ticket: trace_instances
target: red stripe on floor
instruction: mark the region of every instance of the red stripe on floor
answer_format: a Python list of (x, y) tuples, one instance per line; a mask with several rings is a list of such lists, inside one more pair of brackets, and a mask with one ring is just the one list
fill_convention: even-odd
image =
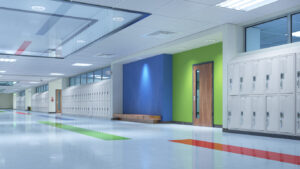
[(18, 112), (15, 113), (25, 115), (31, 115), (31, 113)]
[(299, 165), (300, 165), (300, 156), (286, 154), (273, 152), (255, 149), (248, 148), (236, 146), (228, 145), (221, 144), (217, 143), (202, 141), (198, 140), (187, 139), (183, 140), (169, 140), (172, 142), (185, 144), (190, 145), (211, 149), (239, 154), (249, 156), (266, 159), (271, 160), (288, 163)]
[(28, 47), (32, 42), (30, 41), (24, 41), (17, 51), (16, 52), (15, 54), (17, 55), (21, 55)]

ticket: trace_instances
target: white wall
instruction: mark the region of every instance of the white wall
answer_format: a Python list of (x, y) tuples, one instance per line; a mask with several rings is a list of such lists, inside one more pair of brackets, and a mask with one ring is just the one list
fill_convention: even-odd
[[(49, 82), (49, 92), (48, 90), (49, 98), (49, 112), (56, 112), (56, 90), (59, 89), (63, 89), (67, 87), (68, 85), (68, 78), (63, 78), (59, 79)], [(50, 100), (53, 98), (53, 101)]]
[(0, 94), (0, 109), (12, 109), (13, 107), (13, 94)]
[(16, 98), (16, 109), (19, 110), (25, 110), (25, 96), (21, 96), (17, 95)]
[(223, 33), (223, 128), (227, 128), (227, 87), (228, 75), (227, 77), (228, 64), (233, 58), (237, 57), (238, 53), (240, 53), (244, 51), (244, 31), (243, 27), (231, 24), (227, 24), (223, 26), (222, 35)]
[(27, 89), (25, 91), (25, 109), (28, 109), (26, 108), (31, 107), (31, 101), (32, 93), (33, 89), (31, 88)]

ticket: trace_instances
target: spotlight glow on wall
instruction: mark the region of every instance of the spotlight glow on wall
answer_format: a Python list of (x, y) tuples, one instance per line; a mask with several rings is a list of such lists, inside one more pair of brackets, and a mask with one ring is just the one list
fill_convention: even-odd
[(16, 62), (16, 59), (2, 58), (0, 58), (0, 62), (8, 62), (13, 63), (11, 62)]
[(221, 7), (232, 9), (246, 11), (248, 11), (261, 7), (275, 2), (279, 0), (227, 0), (223, 2), (216, 5), (216, 6)]

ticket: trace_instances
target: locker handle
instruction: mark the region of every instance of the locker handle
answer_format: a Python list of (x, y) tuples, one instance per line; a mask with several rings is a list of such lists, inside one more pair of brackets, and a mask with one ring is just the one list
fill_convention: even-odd
[(243, 116), (243, 114), (245, 113), (241, 112), (241, 116)]
[(269, 117), (269, 112), (266, 113), (267, 117)]
[(253, 112), (253, 116), (256, 116), (256, 112)]
[(300, 112), (297, 113), (297, 118), (300, 119)]
[(229, 110), (228, 115), (229, 116), (231, 116), (231, 112)]
[(284, 113), (282, 111), (280, 114), (281, 119), (282, 118), (284, 118)]

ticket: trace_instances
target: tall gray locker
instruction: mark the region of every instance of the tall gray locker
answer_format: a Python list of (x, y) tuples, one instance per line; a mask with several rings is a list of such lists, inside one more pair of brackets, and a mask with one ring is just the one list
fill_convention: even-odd
[(260, 131), (264, 131), (265, 130), (266, 120), (266, 115), (265, 117), (266, 109), (266, 100), (265, 96), (252, 96), (251, 99), (251, 128), (254, 130)]
[(229, 129), (238, 129), (240, 125), (240, 97), (238, 96), (229, 96), (228, 99), (228, 114), (227, 118), (228, 126)]

